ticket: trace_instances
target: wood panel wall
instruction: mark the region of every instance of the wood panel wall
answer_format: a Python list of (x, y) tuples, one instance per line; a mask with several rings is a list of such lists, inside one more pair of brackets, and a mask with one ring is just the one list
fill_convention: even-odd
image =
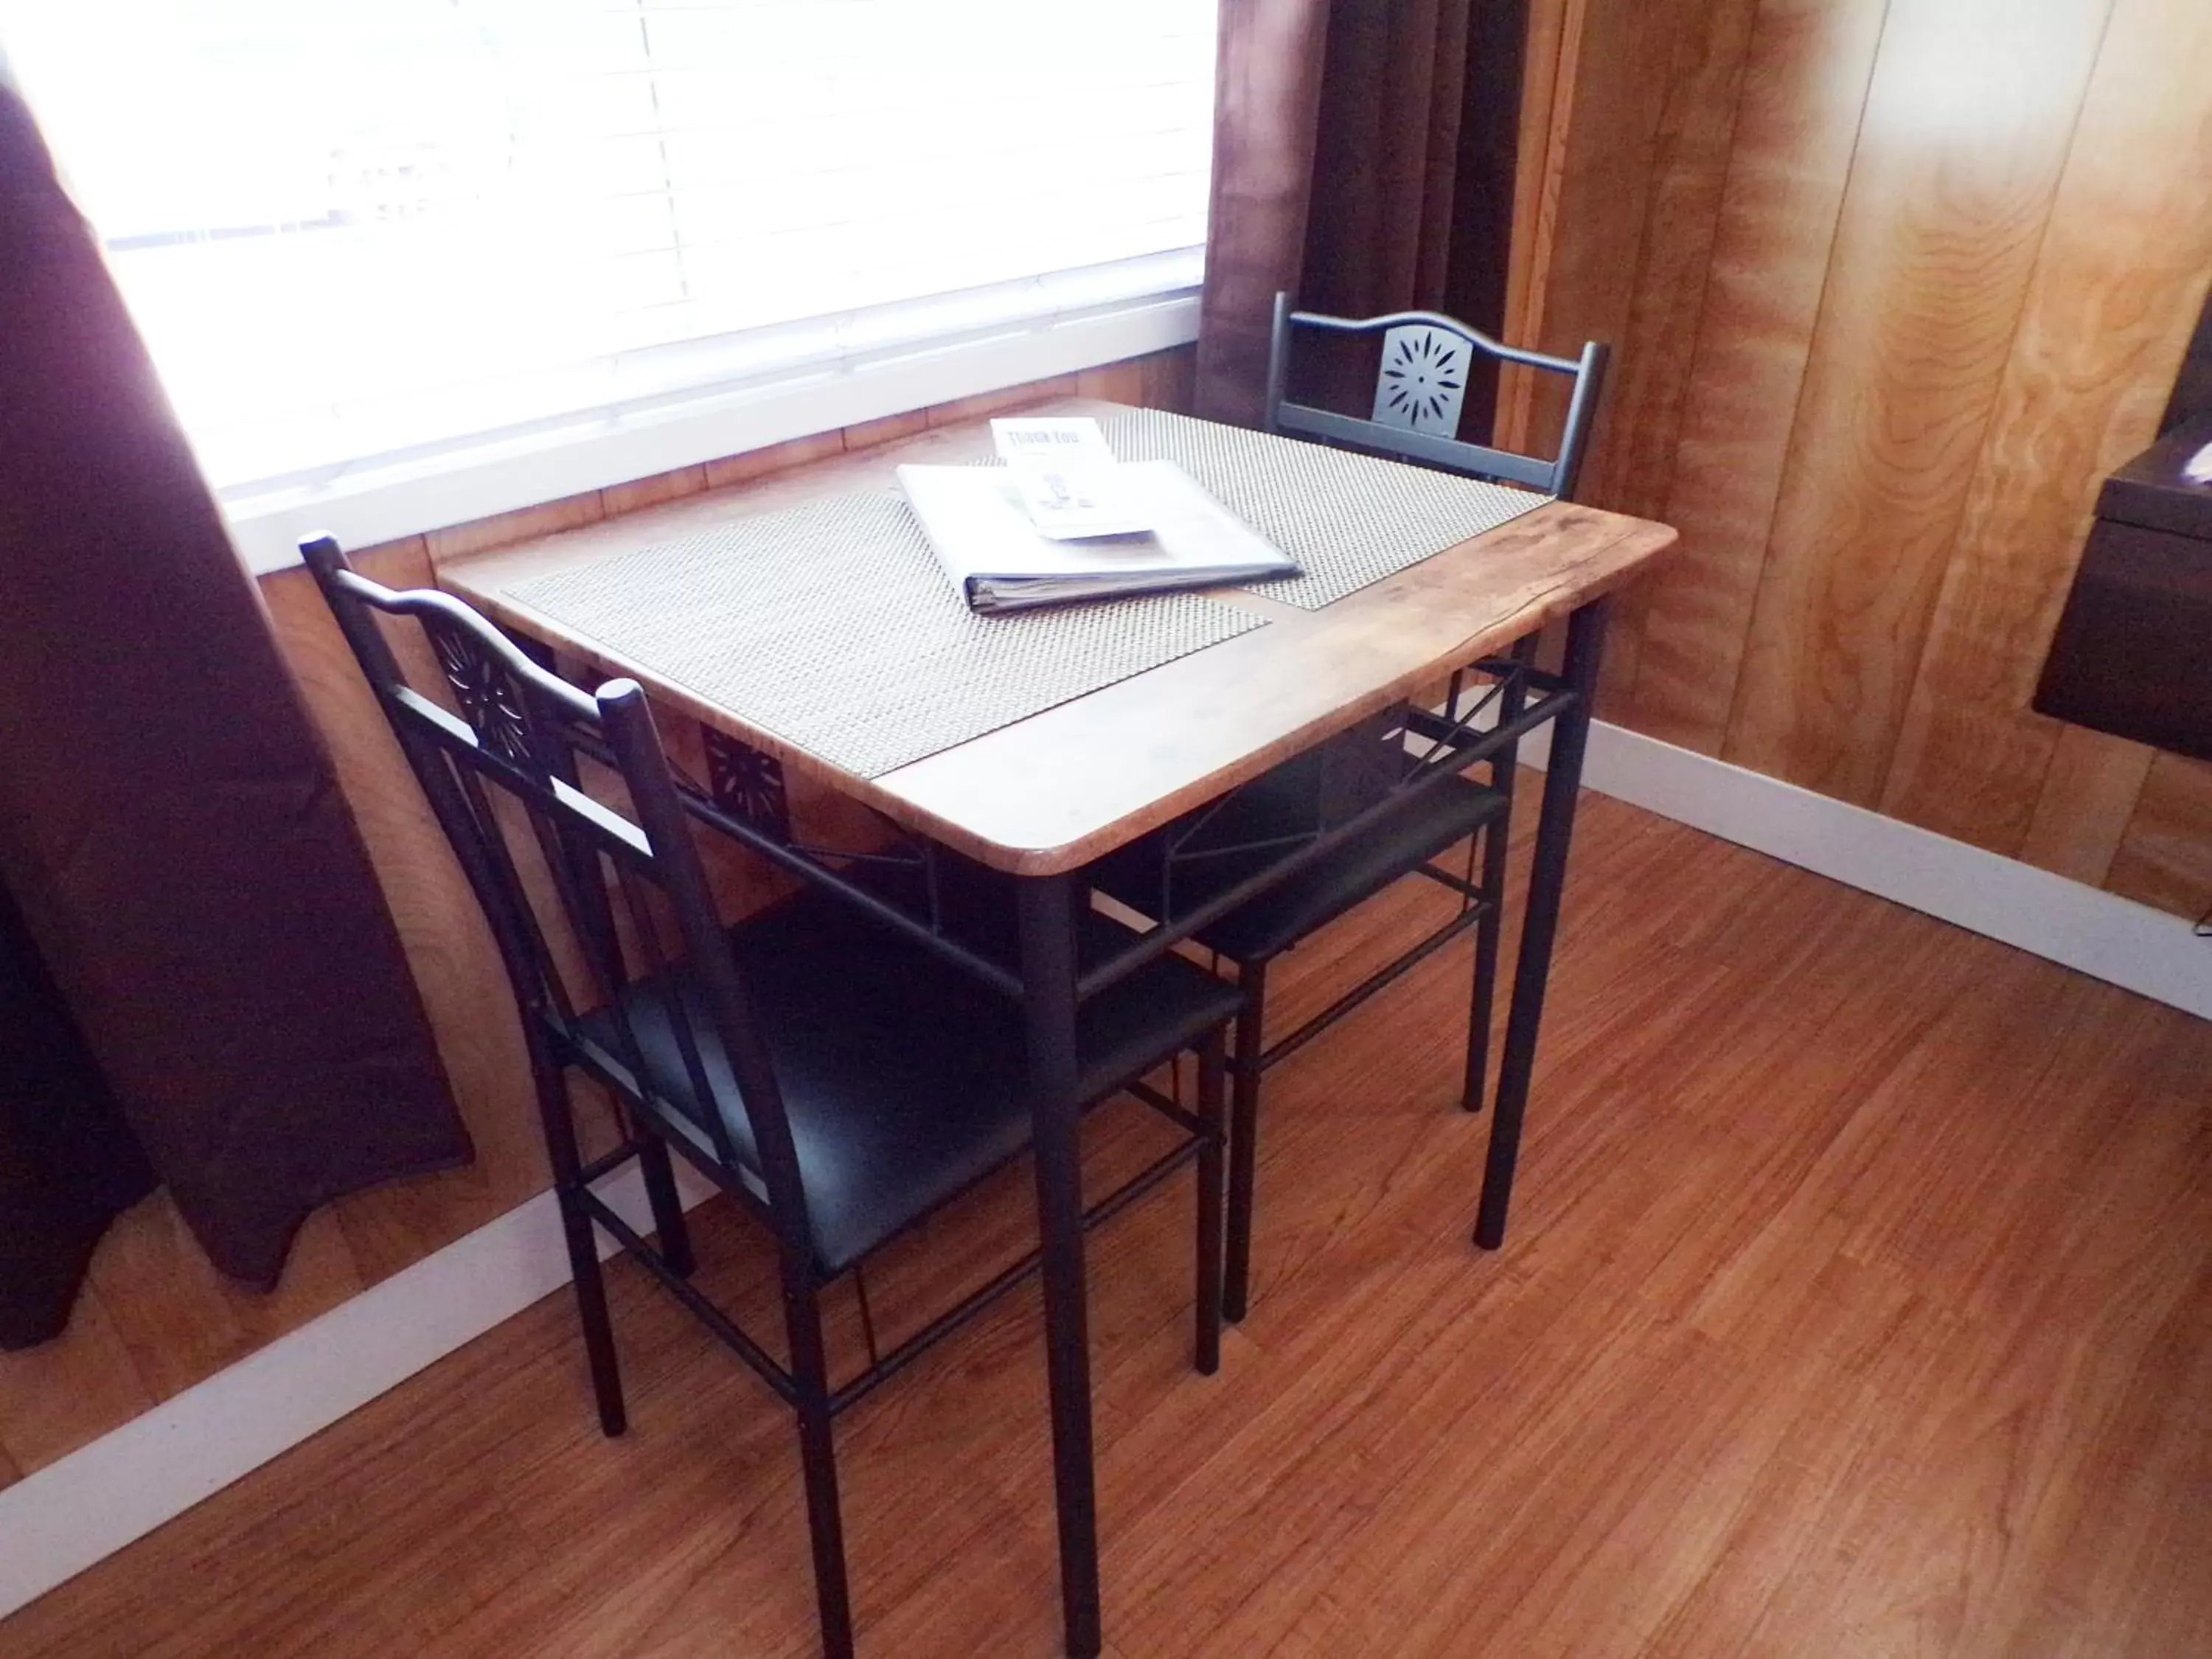
[[(304, 1228), (276, 1291), (262, 1297), (238, 1290), (206, 1262), (163, 1193), (122, 1216), (101, 1244), (65, 1335), (36, 1350), (0, 1356), (0, 1487), (59, 1457), (498, 1216), (550, 1186), (514, 1006), (490, 936), (383, 719), (306, 571), (292, 569), (262, 580), (272, 624), (332, 751), (402, 937), (477, 1152), (474, 1164), (458, 1171), (392, 1183), (316, 1212)], [(366, 573), (397, 586), (427, 585), (436, 561), (621, 513), (1045, 397), (1078, 395), (1187, 411), (1195, 358), (1185, 348), (803, 440), (356, 553)]]
[[(1616, 343), (1616, 372), (1585, 484), (1591, 500), (1680, 526), (1686, 551), (1622, 604), (1601, 712), (1631, 727), (2191, 916), (2212, 905), (2212, 769), (2043, 719), (2027, 705), (2105, 472), (2149, 443), (2212, 276), (2212, 5), (2181, 0), (1538, 0), (1532, 32), (1510, 328), (1558, 351), (1597, 337)], [(1549, 411), (1522, 386), (1506, 433), (1540, 435)]]

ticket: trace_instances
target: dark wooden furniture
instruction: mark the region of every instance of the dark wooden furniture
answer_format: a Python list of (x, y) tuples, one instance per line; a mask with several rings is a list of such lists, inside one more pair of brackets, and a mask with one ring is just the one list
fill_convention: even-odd
[[(1603, 629), (1604, 598), (1675, 544), (1668, 527), (1564, 502), (1549, 504), (1312, 612), (1235, 591), (1217, 597), (1265, 615), (1270, 624), (870, 780), (842, 772), (672, 680), (646, 673), (514, 597), (514, 586), (550, 572), (665, 542), (746, 513), (771, 511), (840, 491), (896, 489), (892, 468), (902, 461), (975, 462), (991, 454), (988, 428), (977, 422), (605, 523), (447, 564), (439, 580), (517, 632), (614, 674), (635, 674), (650, 694), (747, 748), (875, 811), (903, 831), (1012, 878), (1014, 945), (1000, 972), (1024, 1009), (1039, 1208), (1064, 1615), (1070, 1655), (1094, 1659), (1102, 1648), (1082, 1228), (1075, 1137), (1081, 1097), (1074, 1040), (1080, 1006), (1213, 919), (1202, 910), (1177, 917), (1108, 959), (1084, 961), (1076, 943), (1090, 864), (1200, 805), (1218, 798), (1558, 620), (1571, 618), (1564, 671), (1532, 678), (1533, 701), (1513, 723), (1442, 748), (1429, 779), (1449, 779), (1540, 724), (1553, 723), (1553, 743), (1503, 1073), (1525, 1079), (1534, 1052)], [(1266, 873), (1286, 880), (1373, 823), (1364, 811), (1329, 828)], [(1040, 406), (1044, 413), (1110, 415), (1114, 406), (1070, 400)], [(1512, 1170), (1493, 1155), (1485, 1185), (1502, 1194)], [(1492, 1144), (1506, 1125), (1503, 1091)]]
[[(884, 903), (824, 866), (797, 893), (725, 931), (694, 835), (703, 830), (753, 841), (760, 831), (676, 782), (640, 685), (616, 679), (589, 696), (540, 667), (466, 605), (438, 591), (396, 592), (358, 575), (326, 537), (302, 550), (482, 904), (511, 980), (532, 1063), (602, 1425), (616, 1436), (627, 1421), (593, 1229), (606, 1231), (793, 1407), (798, 1419), (823, 1646), (832, 1659), (853, 1653), (832, 1420), (1033, 1269), (1035, 1255), (882, 1353), (864, 1314), (869, 1366), (840, 1383), (826, 1359), (819, 1297), (868, 1255), (1022, 1152), (1031, 1139), (1020, 1006), (1000, 988), (956, 971), (963, 947), (939, 933), (936, 951), (883, 920)], [(1152, 956), (1076, 1010), (1053, 1055), (1076, 1109), (1127, 1088), (1186, 1131), (1175, 1146), (1075, 1220), (1090, 1225), (1194, 1159), (1199, 1167), (1196, 1369), (1211, 1374), (1219, 1358), (1223, 1045), (1235, 993), (1179, 957)], [(788, 1364), (696, 1291), (672, 1151), (766, 1225), (778, 1246)], [(412, 618), (436, 648), (459, 716), (408, 684), (378, 617)], [(569, 1075), (588, 1076), (621, 1104), (627, 1133), (614, 1151), (586, 1162), (570, 1106)], [(641, 1170), (659, 1241), (647, 1241), (592, 1188), (635, 1159)], [(1140, 1081), (1186, 1048), (1200, 1060), (1194, 1118)], [(1086, 915), (1079, 960), (1111, 954), (1115, 925)], [(634, 817), (584, 791), (592, 766), (619, 780)], [(562, 971), (550, 908), (580, 949), (585, 985)]]
[(2160, 422), (2161, 436), (2184, 422), (2199, 416), (2212, 416), (2212, 294), (2208, 294), (2198, 323), (2185, 356)]
[(2035, 695), (2033, 706), (2044, 714), (2196, 758), (2212, 759), (2212, 483), (2191, 483), (2181, 475), (2186, 461), (2212, 441), (2212, 411), (2185, 421), (2107, 479), (2099, 498), (2097, 514)]

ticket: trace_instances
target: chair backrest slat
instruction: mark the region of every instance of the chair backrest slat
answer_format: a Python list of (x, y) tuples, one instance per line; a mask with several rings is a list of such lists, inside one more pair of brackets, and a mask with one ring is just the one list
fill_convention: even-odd
[[(303, 543), (303, 552), (459, 860), (497, 940), (535, 1055), (563, 1062), (599, 1054), (606, 1070), (628, 1073), (642, 1103), (675, 1128), (687, 1118), (708, 1138), (718, 1159), (768, 1205), (781, 1246), (793, 1251), (810, 1248), (804, 1193), (781, 1096), (642, 690), (629, 680), (613, 681), (588, 695), (537, 665), (475, 611), (435, 590), (392, 591), (356, 573), (331, 539)], [(524, 815), (553, 895), (593, 981), (586, 990), (614, 1033), (611, 1054), (582, 1030), (497, 805), (502, 800)], [(457, 715), (408, 683), (378, 618), (411, 618), (428, 634), (460, 712)], [(695, 1111), (659, 1092), (632, 1006), (650, 1000), (679, 1056)], [(611, 757), (635, 817), (585, 793), (578, 756)], [(722, 1115), (706, 1056), (712, 1047), (728, 1060), (750, 1145), (740, 1145)], [(672, 917), (680, 952), (671, 950), (665, 916)]]
[(1418, 459), (1441, 468), (1526, 485), (1554, 495), (1555, 464), (1551, 461), (1409, 428), (1401, 428), (1308, 405), (1285, 401), (1275, 407), (1274, 430), (1306, 433), (1328, 440), (1366, 447), (1387, 447), (1403, 457)]
[[(1454, 319), (1432, 312), (1410, 310), (1358, 319), (1294, 310), (1287, 293), (1277, 293), (1273, 319), (1264, 417), (1267, 431), (1298, 433), (1447, 470), (1531, 487), (1563, 499), (1573, 499), (1607, 365), (1608, 348), (1597, 341), (1586, 344), (1578, 360), (1559, 357), (1504, 344)], [(1462, 441), (1449, 434), (1330, 410), (1292, 400), (1288, 394), (1289, 368), (1295, 336), (1301, 329), (1341, 334), (1376, 334), (1414, 325), (1443, 331), (1492, 360), (1571, 379), (1572, 389), (1557, 455), (1547, 458)], [(1438, 419), (1449, 426), (1455, 414), (1449, 410)]]

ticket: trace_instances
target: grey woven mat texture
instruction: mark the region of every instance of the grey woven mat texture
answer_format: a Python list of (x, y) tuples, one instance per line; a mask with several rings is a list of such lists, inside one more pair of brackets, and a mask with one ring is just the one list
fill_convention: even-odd
[(1303, 609), (1315, 610), (1546, 503), (1551, 498), (1529, 491), (1155, 410), (1139, 409), (1109, 417), (1100, 424), (1117, 459), (1169, 459), (1178, 465), (1224, 506), (1297, 562), (1301, 576), (1249, 585), (1248, 591)]
[(902, 498), (854, 495), (732, 522), (714, 531), (515, 585), (513, 595), (574, 630), (839, 768), (870, 778), (1260, 626), (1262, 619), (1195, 594), (1162, 595), (988, 617), (973, 614), (948, 580)]

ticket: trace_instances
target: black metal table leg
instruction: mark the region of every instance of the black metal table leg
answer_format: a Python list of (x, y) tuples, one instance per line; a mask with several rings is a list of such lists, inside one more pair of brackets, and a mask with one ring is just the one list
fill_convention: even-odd
[(1557, 926), (1602, 647), (1607, 603), (1602, 598), (1580, 607), (1570, 619), (1563, 678), (1577, 698), (1554, 720), (1507, 1031), (1501, 1061), (1474, 1240), (1483, 1249), (1496, 1249), (1503, 1241)]
[(1103, 1648), (1079, 1161), (1075, 1012), (1074, 883), (1065, 875), (1023, 878), (1017, 883), (1042, 1261), (1066, 1646), (1069, 1659), (1096, 1659)]

